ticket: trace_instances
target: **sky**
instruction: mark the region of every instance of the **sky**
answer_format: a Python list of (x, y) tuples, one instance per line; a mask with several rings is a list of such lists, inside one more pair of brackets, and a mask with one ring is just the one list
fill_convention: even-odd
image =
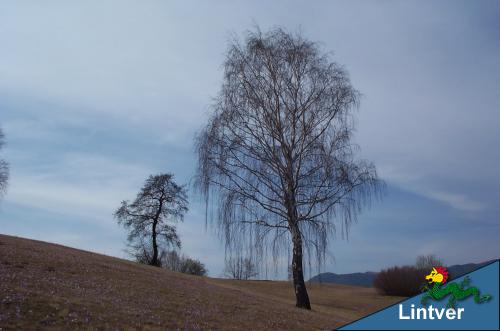
[[(395, 265), (412, 264), (419, 254), (436, 254), (448, 265), (489, 260), (500, 256), (500, 130), (500, 1), (341, 1), (246, 1), (22, 1), (0, 1), (0, 124), (8, 143), (0, 152), (0, 157), (8, 161), (12, 170), (7, 194), (0, 202), (0, 233), (48, 241), (128, 259), (125, 249), (126, 233), (112, 217), (121, 200), (133, 199), (148, 175), (172, 171), (178, 183), (189, 184), (195, 172), (194, 135), (207, 121), (212, 99), (222, 84), (222, 65), (229, 40), (258, 25), (264, 31), (278, 26), (315, 41), (349, 72), (352, 83), (362, 94), (354, 141), (362, 147), (359, 157), (373, 161), (387, 186), (385, 197), (363, 211), (347, 238), (333, 237), (324, 271), (340, 273), (375, 271)], [(184, 253), (205, 262), (211, 276), (220, 276), (224, 267), (224, 246), (212, 227), (206, 225), (202, 200), (190, 189), (190, 210), (178, 228)], [(260, 277), (281, 278), (283, 270)]]

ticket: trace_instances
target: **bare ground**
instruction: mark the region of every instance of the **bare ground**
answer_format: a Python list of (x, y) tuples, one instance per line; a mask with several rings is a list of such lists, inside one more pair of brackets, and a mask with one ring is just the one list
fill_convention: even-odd
[(237, 281), (185, 275), (120, 259), (43, 242), (8, 236), (0, 235), (0, 330), (17, 329), (21, 330), (48, 329), (122, 330), (233, 329), (278, 329), (297, 330), (332, 329), (399, 301), (402, 298), (380, 296), (373, 289), (353, 286), (312, 284), (308, 288), (313, 310), (307, 311), (295, 308), (293, 290), (290, 282), (262, 281)]

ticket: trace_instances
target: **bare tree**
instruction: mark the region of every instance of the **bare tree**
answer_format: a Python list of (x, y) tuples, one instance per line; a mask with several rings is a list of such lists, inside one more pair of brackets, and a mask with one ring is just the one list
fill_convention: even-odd
[[(9, 174), (9, 169), (8, 164), (4, 159), (0, 159), (0, 196), (4, 194), (6, 191), (8, 182)], [(2, 149), (5, 143), (4, 138), (5, 137), (1, 129), (0, 130), (0, 150)]]
[(342, 234), (347, 233), (349, 226), (361, 209), (381, 187), (374, 165), (370, 162), (354, 160), (357, 147), (350, 141), (355, 126), (351, 111), (357, 107), (358, 92), (352, 87), (346, 71), (339, 65), (330, 61), (329, 54), (321, 54), (318, 45), (305, 39), (299, 34), (291, 34), (277, 28), (265, 34), (259, 31), (249, 32), (243, 44), (237, 41), (231, 42), (224, 65), (224, 80), (207, 126), (198, 134), (196, 141), (199, 160), (196, 185), (206, 199), (207, 205), (217, 207), (216, 219), (227, 247), (232, 250), (250, 243), (259, 254), (270, 250), (275, 261), (292, 246), (293, 281), (297, 307), (310, 309), (309, 297), (304, 283), (303, 266), (303, 248), (320, 261), (324, 259), (329, 236), (334, 234), (336, 221), (342, 225)]
[(115, 213), (115, 217), (121, 225), (130, 230), (128, 237), (129, 244), (132, 249), (134, 254), (139, 262), (146, 263), (155, 266), (161, 266), (161, 258), (160, 253), (165, 252), (166, 246), (173, 245), (180, 247), (180, 240), (176, 231), (175, 222), (183, 220), (183, 216), (187, 211), (188, 202), (185, 188), (176, 184), (173, 180), (173, 175), (169, 174), (159, 174), (148, 178), (136, 198), (131, 204), (127, 201), (123, 201), (120, 207)]
[(162, 258), (162, 267), (172, 271), (180, 272), (183, 262), (183, 257), (179, 255), (179, 254), (176, 250), (172, 250), (167, 252), (166, 253)]
[(439, 266), (444, 266), (444, 265), (443, 261), (433, 254), (428, 254), (430, 255), (421, 255), (417, 257), (415, 267), (420, 270), (430, 270), (434, 267)]
[(258, 274), (256, 266), (250, 258), (245, 258), (241, 256), (233, 257), (232, 256), (226, 260), (224, 274), (228, 277), (239, 280), (248, 280), (257, 276)]

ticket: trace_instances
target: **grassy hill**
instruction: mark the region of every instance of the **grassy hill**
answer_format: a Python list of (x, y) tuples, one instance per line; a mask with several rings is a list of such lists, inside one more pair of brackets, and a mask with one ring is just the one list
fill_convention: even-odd
[(240, 281), (191, 276), (139, 264), (129, 261), (43, 242), (8, 236), (0, 235), (0, 329), (73, 329), (78, 328), (131, 330), (136, 329), (154, 330), (163, 329), (332, 329), (396, 302), (402, 298), (380, 296), (373, 289), (352, 286), (325, 284), (313, 284), (308, 287), (314, 311), (306, 311), (295, 308), (291, 283), (282, 281)]

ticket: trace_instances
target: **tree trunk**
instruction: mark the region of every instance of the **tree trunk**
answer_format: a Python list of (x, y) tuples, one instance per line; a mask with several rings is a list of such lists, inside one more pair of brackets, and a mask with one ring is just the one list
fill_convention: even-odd
[(151, 263), (151, 265), (160, 267), (160, 262), (158, 259), (158, 255), (157, 234), (157, 230), (156, 230), (159, 220), (160, 222), (160, 217), (163, 207), (163, 194), (161, 198), (160, 197), (159, 205), (153, 220), (152, 235), (153, 255)]
[[(287, 208), (288, 223), (292, 238), (293, 245), (292, 268), (293, 284), (296, 297), (296, 307), (310, 310), (311, 307), (307, 291), (304, 280), (303, 271), (303, 261), (302, 238), (298, 222), (298, 215), (296, 207), (295, 196), (293, 185), (293, 171), (289, 170), (288, 183), (285, 200), (285, 204)], [(293, 169), (293, 167), (289, 167), (289, 169)]]
[(296, 297), (296, 306), (300, 308), (311, 309), (311, 307), (307, 291), (304, 280), (303, 271), (303, 263), (302, 240), (301, 235), (299, 230), (296, 225), (292, 230), (293, 251), (292, 264), (293, 283)]
[(158, 255), (157, 235), (156, 231), (157, 221), (154, 221), (153, 224), (152, 235), (153, 255), (151, 262), (151, 265), (155, 266), (159, 266)]

